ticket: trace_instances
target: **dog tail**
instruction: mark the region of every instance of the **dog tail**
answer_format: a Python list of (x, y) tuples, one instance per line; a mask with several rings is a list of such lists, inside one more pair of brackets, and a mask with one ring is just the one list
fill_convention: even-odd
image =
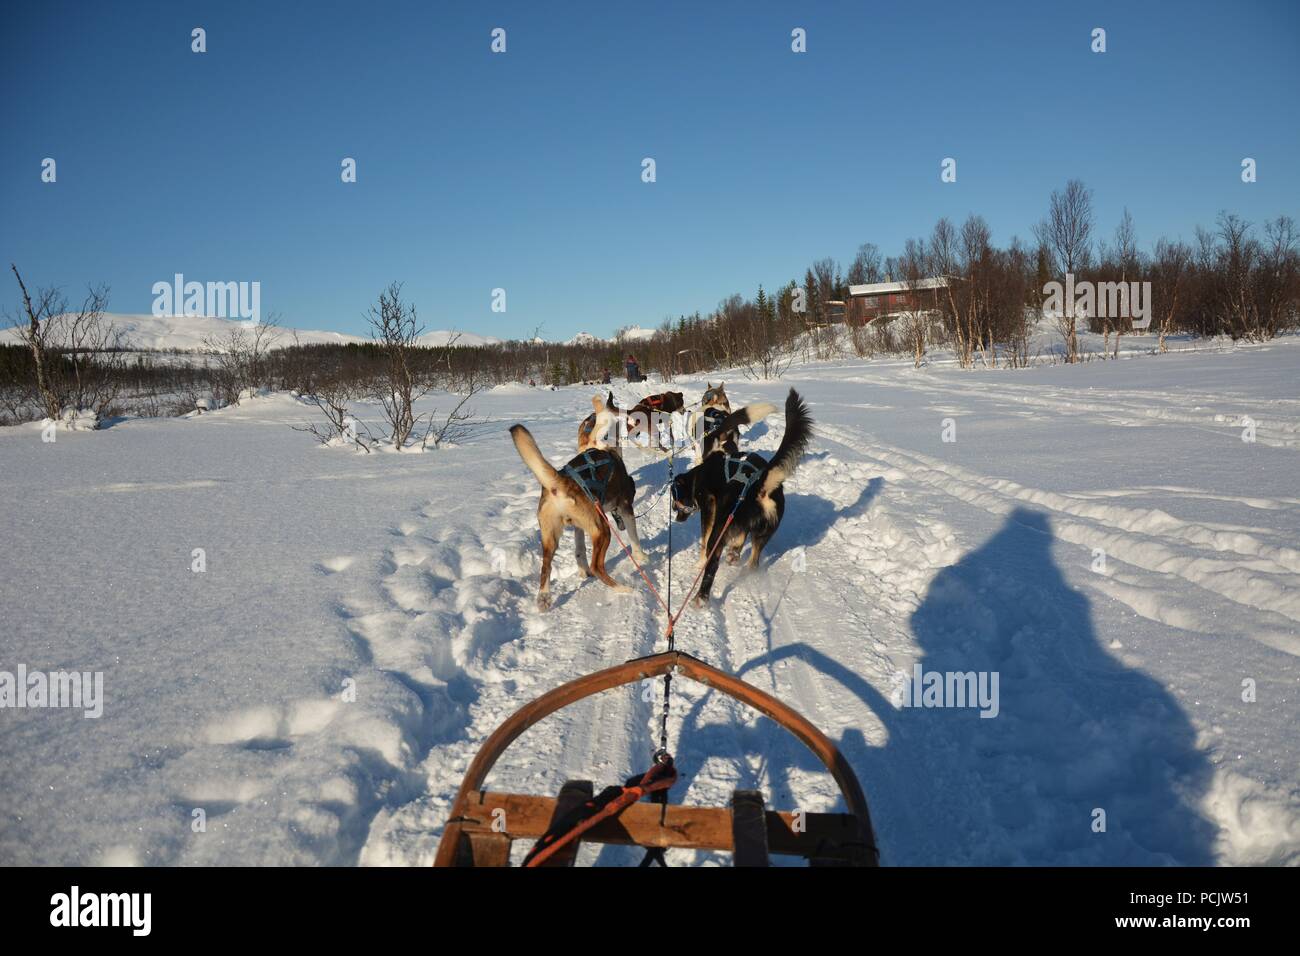
[(516, 448), (521, 458), (535, 476), (544, 489), (549, 489), (555, 486), (560, 473), (543, 456), (530, 432), (522, 424), (516, 424), (509, 429)]
[(735, 432), (739, 426), (756, 424), (777, 411), (775, 404), (760, 401), (744, 407), (732, 413), (706, 437), (702, 457), (707, 457), (720, 448), (722, 436)]
[(812, 427), (813, 423), (805, 403), (792, 387), (787, 397), (785, 405), (786, 426), (784, 435), (776, 453), (765, 472), (761, 489), (762, 494), (771, 493), (793, 474), (813, 435)]

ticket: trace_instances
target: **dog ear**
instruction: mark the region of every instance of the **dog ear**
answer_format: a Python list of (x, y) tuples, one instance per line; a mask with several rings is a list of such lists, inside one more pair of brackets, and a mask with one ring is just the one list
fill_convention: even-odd
[(594, 412), (598, 414), (603, 411), (605, 406), (603, 400), (598, 396), (593, 396), (591, 401)]

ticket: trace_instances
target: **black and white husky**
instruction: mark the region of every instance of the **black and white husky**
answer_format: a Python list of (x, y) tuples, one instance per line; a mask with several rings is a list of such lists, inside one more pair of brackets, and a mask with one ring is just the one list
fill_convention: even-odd
[(812, 436), (812, 421), (805, 404), (796, 391), (791, 388), (785, 404), (786, 429), (780, 445), (770, 462), (756, 453), (734, 454), (721, 446), (717, 436), (758, 421), (775, 411), (775, 406), (763, 402), (735, 411), (707, 438), (701, 463), (675, 479), (671, 490), (676, 521), (685, 521), (698, 510), (700, 517), (704, 571), (696, 601), (699, 605), (707, 602), (724, 545), (729, 549), (729, 562), (736, 562), (747, 538), (751, 543), (750, 567), (757, 567), (763, 549), (779, 526), (784, 513), (783, 482), (792, 475)]

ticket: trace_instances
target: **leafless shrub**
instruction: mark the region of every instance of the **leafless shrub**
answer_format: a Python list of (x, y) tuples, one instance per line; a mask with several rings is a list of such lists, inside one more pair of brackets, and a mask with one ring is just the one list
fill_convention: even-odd
[(282, 334), (276, 314), (270, 314), (263, 320), (254, 323), (234, 322), (219, 333), (203, 338), (203, 349), (208, 356), (213, 369), (214, 391), (222, 404), (237, 404), (245, 391), (253, 391), (270, 386), (268, 360), (271, 349), (276, 345)]
[(324, 422), (310, 422), (292, 426), (295, 430), (310, 434), (324, 445), (351, 444), (369, 453), (373, 439), (363, 424), (351, 414), (349, 402), (357, 397), (357, 388), (338, 376), (333, 375), (319, 381), (310, 393), (301, 393), (299, 397), (302, 402), (315, 408), (324, 418)]
[(379, 297), (377, 304), (371, 307), (368, 317), (372, 338), (379, 348), (382, 362), (381, 370), (372, 383), (371, 394), (380, 403), (389, 432), (388, 438), (399, 449), (405, 446), (416, 425), (417, 419), (413, 409), (414, 402), (428, 391), (428, 386), (418, 382), (412, 368), (412, 353), (419, 337), (426, 330), (419, 323), (414, 305), (407, 305), (401, 301), (401, 283), (393, 282)]
[(480, 420), (466, 404), (480, 391), (486, 386), (476, 383), (470, 383), (466, 392), (459, 396), (456, 403), (447, 414), (440, 419), (436, 409), (429, 414), (429, 422), (422, 437), (420, 445), (423, 450), (431, 443), (436, 450), (442, 446), (460, 443), (470, 437)]
[(15, 267), (11, 266), (21, 291), (21, 311), (19, 317), (11, 320), (21, 342), (31, 355), (31, 390), (18, 389), (7, 399), (6, 410), (18, 414), (18, 403), (32, 403), (49, 419), (57, 420), (67, 412), (90, 411), (94, 416), (97, 424), (110, 413), (122, 385), (122, 371), (125, 365), (123, 336), (105, 314), (108, 300), (107, 286), (92, 286), (75, 312), (69, 308), (65, 297), (55, 288), (38, 289), (33, 298)]

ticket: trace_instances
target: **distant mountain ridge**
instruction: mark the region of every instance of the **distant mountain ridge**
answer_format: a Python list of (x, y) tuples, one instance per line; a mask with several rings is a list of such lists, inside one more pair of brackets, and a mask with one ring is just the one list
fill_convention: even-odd
[[(244, 321), (208, 316), (157, 316), (150, 314), (129, 314), (107, 313), (107, 317), (124, 333), (129, 348), (138, 350), (179, 351), (203, 351), (205, 340), (221, 341), (235, 328), (244, 326)], [(291, 346), (295, 340), (302, 345), (331, 344), (361, 344), (371, 341), (368, 337), (333, 331), (295, 329), (282, 326), (274, 347)], [(469, 347), (499, 344), (503, 339), (469, 332), (450, 330), (433, 330), (420, 335), (418, 342), (421, 346), (436, 347), (444, 345), (455, 335), (457, 345)], [(594, 345), (647, 340), (655, 336), (657, 331), (633, 325), (620, 329), (612, 338), (603, 338), (583, 330), (559, 345)], [(21, 340), (15, 328), (0, 329), (0, 344), (16, 344)], [(536, 338), (535, 343), (544, 344), (544, 340)]]
[[(245, 325), (243, 321), (206, 316), (155, 316), (151, 314), (105, 314), (124, 333), (128, 347), (140, 350), (155, 350), (202, 351), (206, 338), (219, 342), (233, 330)], [(282, 327), (274, 347), (285, 347), (297, 343), (301, 345), (367, 343), (369, 338), (333, 331), (296, 329)], [(424, 333), (417, 341), (424, 346), (442, 346), (453, 336), (457, 336), (457, 345), (474, 346), (500, 343), (501, 339), (464, 332), (436, 330)], [(16, 328), (0, 329), (0, 344), (15, 344), (21, 341)]]

